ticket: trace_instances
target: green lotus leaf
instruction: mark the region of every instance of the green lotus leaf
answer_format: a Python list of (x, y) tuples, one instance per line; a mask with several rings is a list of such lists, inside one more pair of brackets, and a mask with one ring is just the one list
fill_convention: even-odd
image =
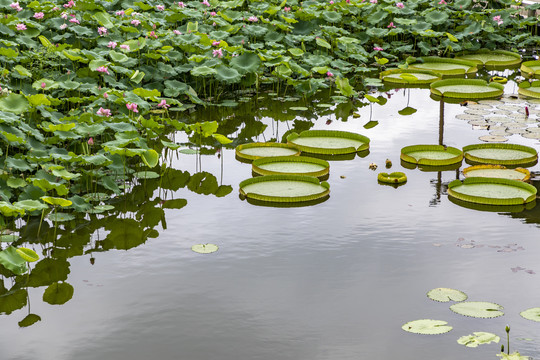
[(34, 250), (23, 247), (20, 247), (16, 249), (16, 251), (25, 261), (30, 262), (34, 262), (38, 260), (39, 260), (39, 256)]
[(75, 217), (73, 214), (58, 212), (56, 213), (52, 213), (48, 215), (48, 217), (51, 221), (56, 222), (61, 222), (70, 221), (75, 219)]
[(192, 246), (192, 251), (203, 254), (206, 254), (215, 252), (218, 250), (218, 246), (214, 244), (197, 244)]
[(28, 294), (26, 289), (16, 289), (6, 290), (2, 283), (0, 283), (0, 313), (9, 315), (14, 311), (23, 308), (27, 304)]
[(538, 322), (540, 322), (540, 307), (535, 307), (537, 308), (531, 308), (521, 312), (520, 313), (521, 316), (526, 319)]
[(4, 242), (9, 243), (13, 242), (19, 239), (19, 236), (17, 235), (9, 234), (7, 235), (0, 235), (0, 242)]
[(194, 68), (190, 71), (190, 72), (192, 76), (198, 76), (196, 77), (203, 76), (208, 76), (216, 74), (217, 70), (213, 68), (211, 68), (207, 66), (198, 66)]
[[(55, 89), (59, 87), (59, 85), (56, 81), (44, 78), (35, 81), (32, 85), (33, 88), (38, 91)], [(45, 87), (43, 87), (43, 84), (45, 84)]]
[(422, 319), (409, 322), (403, 325), (402, 329), (408, 332), (419, 334), (434, 335), (446, 333), (452, 330), (452, 326), (448, 326), (446, 321), (438, 320), (426, 319)]
[(429, 23), (433, 24), (434, 25), (440, 25), (448, 21), (449, 16), (447, 12), (437, 10), (433, 10), (425, 15), (425, 20)]
[(98, 213), (102, 213), (106, 211), (109, 211), (114, 209), (114, 206), (110, 205), (97, 205), (92, 208), (93, 209), (88, 210), (89, 213), (98, 214)]
[(62, 198), (46, 196), (41, 197), (41, 199), (45, 202), (50, 204), (54, 206), (58, 206), (65, 207), (72, 205), (72, 201)]
[(493, 318), (501, 316), (505, 314), (501, 311), (503, 308), (502, 306), (494, 303), (488, 302), (468, 301), (452, 304), (449, 308), (455, 313), (466, 316), (480, 318)]
[(477, 347), (483, 344), (488, 344), (492, 342), (498, 343), (500, 341), (500, 337), (492, 333), (486, 332), (475, 332), (471, 335), (463, 336), (458, 339), (457, 343), (469, 347)]
[(412, 107), (406, 107), (398, 111), (399, 114), (405, 116), (411, 115), (417, 112), (417, 109), (416, 109)]
[(212, 138), (213, 136), (220, 144), (225, 145), (233, 142), (233, 140), (231, 140), (225, 136), (220, 134), (212, 134)]
[(106, 193), (96, 192), (92, 193), (88, 193), (83, 196), (83, 198), (89, 201), (93, 201), (97, 202), (104, 201), (108, 200), (110, 197), (111, 196)]
[(49, 304), (54, 305), (61, 305), (65, 303), (70, 300), (73, 296), (74, 290), (73, 286), (68, 283), (64, 282), (60, 283), (58, 282), (52, 284), (48, 286), (43, 295), (43, 301)]
[(324, 39), (320, 38), (315, 38), (317, 45), (325, 48), (330, 49), (332, 48), (330, 44)]
[(35, 314), (28, 314), (24, 319), (19, 322), (18, 323), (19, 327), (28, 327), (34, 324), (39, 321), (41, 321), (41, 317)]
[(152, 168), (156, 166), (159, 162), (159, 153), (152, 149), (148, 149), (144, 154), (140, 154), (143, 161), (148, 167)]
[(432, 94), (445, 97), (469, 99), (492, 98), (501, 96), (504, 91), (504, 86), (497, 83), (488, 83), (484, 80), (480, 79), (447, 79), (433, 82), (430, 86), (431, 92)]
[(238, 83), (242, 77), (242, 75), (234, 68), (228, 67), (224, 65), (221, 65), (216, 68), (215, 78), (219, 81), (224, 82), (228, 84), (231, 84)]
[(4, 201), (0, 201), (0, 213), (1, 213), (5, 216), (11, 217), (12, 216), (24, 215), (25, 211), (25, 210), (17, 206)]
[(15, 188), (24, 187), (28, 185), (28, 184), (24, 179), (20, 178), (16, 178), (10, 177), (7, 181), (7, 185), (11, 188)]
[(298, 48), (291, 48), (287, 50), (294, 56), (296, 56), (298, 57), (303, 55), (304, 53), (304, 51), (302, 49)]
[(387, 184), (401, 184), (406, 183), (407, 179), (406, 175), (402, 172), (393, 172), (389, 174), (382, 172), (384, 173), (379, 173), (377, 177), (378, 181)]
[(349, 83), (349, 81), (347, 78), (343, 78), (338, 76), (336, 79), (336, 86), (343, 96), (348, 97), (356, 96), (358, 94), (354, 89)]
[(158, 178), (161, 176), (157, 173), (152, 171), (141, 171), (133, 174), (134, 177), (141, 179), (153, 179)]
[(24, 95), (12, 93), (5, 97), (0, 97), (0, 110), (9, 112), (17, 114), (21, 114), (24, 113), (30, 109), (30, 105), (28, 101)]
[(401, 149), (401, 153), (400, 157), (403, 161), (415, 164), (430, 166), (442, 166), (460, 163), (463, 158), (463, 153), (459, 149), (452, 147), (445, 147), (441, 145), (414, 145), (410, 146), (407, 146)]
[(21, 76), (26, 77), (31, 77), (32, 75), (32, 73), (28, 70), (22, 66), (21, 65), (17, 65), (12, 69), (15, 71)]
[(111, 17), (108, 13), (104, 12), (97, 12), (92, 15), (92, 16), (100, 25), (106, 28), (110, 29), (114, 27), (114, 25), (113, 21)]
[(437, 288), (430, 290), (427, 294), (427, 296), (434, 301), (443, 302), (457, 301), (458, 302), (464, 301), (467, 299), (467, 295), (461, 291), (449, 288)]
[(22, 258), (20, 254), (16, 250), (16, 248), (10, 246), (0, 252), (0, 264), (15, 274), (20, 275), (24, 274), (28, 269), (26, 264), (26, 260)]
[(58, 83), (60, 88), (68, 90), (74, 90), (80, 87), (81, 85), (81, 83), (75, 81), (67, 80), (65, 81), (59, 81)]
[(331, 23), (336, 23), (340, 21), (341, 21), (342, 17), (340, 13), (336, 11), (323, 11), (322, 13), (322, 17), (327, 21)]

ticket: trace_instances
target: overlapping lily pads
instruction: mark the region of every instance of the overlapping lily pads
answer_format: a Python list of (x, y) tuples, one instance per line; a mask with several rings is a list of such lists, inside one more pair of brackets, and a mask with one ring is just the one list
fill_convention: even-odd
[(456, 198), (460, 200), (479, 204), (490, 205), (518, 205), (528, 203), (535, 200), (537, 191), (535, 187), (522, 181), (505, 179), (474, 177), (469, 177), (462, 181), (458, 180), (452, 181), (448, 186), (448, 195)]
[(252, 167), (253, 172), (259, 175), (276, 175), (281, 174), (302, 175), (318, 177), (320, 179), (328, 177), (330, 165), (327, 161), (315, 158), (302, 156), (282, 156), (278, 157), (269, 157), (253, 160)]
[(467, 347), (478, 347), (479, 345), (488, 344), (492, 342), (497, 343), (500, 341), (500, 337), (495, 334), (487, 332), (475, 332), (471, 335), (463, 336), (457, 340), (458, 343)]
[(530, 178), (530, 171), (526, 169), (522, 168), (509, 169), (504, 166), (500, 165), (478, 165), (472, 166), (463, 169), (463, 175), (466, 177), (482, 177), (501, 178), (524, 181), (528, 181)]
[(299, 134), (294, 132), (287, 137), (287, 142), (297, 147), (303, 152), (311, 153), (315, 154), (332, 155), (349, 154), (368, 150), (370, 141), (368, 137), (355, 133), (343, 131), (321, 130), (306, 130)]

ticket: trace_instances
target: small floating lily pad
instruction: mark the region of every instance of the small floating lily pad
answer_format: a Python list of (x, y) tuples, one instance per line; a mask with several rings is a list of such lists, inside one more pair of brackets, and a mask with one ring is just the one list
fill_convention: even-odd
[(414, 86), (415, 85), (426, 85), (441, 79), (441, 75), (435, 72), (429, 70), (415, 69), (390, 69), (380, 73), (380, 77), (384, 82), (394, 84)]
[(435, 301), (442, 302), (447, 302), (454, 301), (459, 302), (467, 300), (467, 295), (463, 292), (459, 290), (448, 288), (436, 288), (431, 290), (427, 293), (427, 297)]
[(269, 142), (264, 143), (252, 143), (244, 144), (237, 146), (235, 150), (237, 159), (241, 161), (247, 162), (251, 162), (257, 159), (266, 157), (285, 156), (296, 156), (300, 155), (300, 150), (296, 146), (289, 144)]
[(534, 321), (539, 322), (540, 322), (540, 307), (535, 307), (537, 308), (531, 308), (521, 312), (520, 314), (523, 318)]
[[(526, 81), (524, 81), (519, 84), (518, 89), (518, 94), (526, 96), (536, 98), (540, 98), (540, 81), (534, 81), (530, 83)], [(540, 73), (539, 71), (539, 75), (540, 77)]]
[(436, 57), (425, 57), (419, 58), (419, 62), (416, 62), (409, 65), (409, 68), (414, 69), (418, 69), (429, 70), (444, 76), (462, 76), (476, 73), (478, 70), (476, 64), (473, 62), (465, 60)]
[(215, 252), (218, 250), (218, 246), (214, 244), (208, 244), (198, 244), (194, 245), (191, 247), (192, 251), (203, 254), (206, 254)]
[(400, 157), (403, 161), (419, 165), (436, 166), (441, 166), (455, 164), (461, 162), (463, 158), (463, 153), (459, 149), (452, 147), (446, 147), (442, 145), (413, 145), (402, 148)]
[(502, 143), (508, 141), (508, 139), (503, 135), (506, 135), (506, 130), (501, 130), (500, 135), (494, 131), (490, 132), (490, 135), (484, 135), (479, 137), (479, 140), (486, 142), (493, 143)]
[(522, 63), (520, 69), (522, 76), (526, 77), (527, 78), (535, 78), (540, 79), (540, 60), (535, 60), (531, 61), (527, 61)]
[(240, 195), (251, 199), (270, 202), (305, 202), (319, 199), (327, 196), (330, 191), (330, 185), (326, 182), (321, 182), (316, 178), (311, 176), (293, 175), (264, 175), (266, 176), (257, 177), (245, 180), (240, 183)]
[(434, 335), (446, 333), (452, 330), (452, 326), (448, 326), (446, 321), (439, 320), (425, 319), (415, 320), (407, 323), (402, 326), (402, 329), (408, 332), (419, 334)]
[(469, 177), (462, 181), (458, 180), (452, 181), (448, 186), (448, 195), (457, 199), (474, 203), (488, 205), (517, 205), (535, 201), (537, 191), (535, 187), (522, 181), (505, 179), (474, 177)]
[(288, 143), (298, 147), (301, 151), (309, 153), (331, 155), (349, 154), (357, 152), (368, 150), (370, 139), (365, 136), (355, 133), (343, 131), (321, 130), (307, 130), (299, 134), (292, 132), (287, 138)]
[(56, 222), (70, 221), (76, 218), (75, 217), (73, 214), (58, 212), (56, 213), (52, 213), (48, 215), (48, 217), (51, 221)]
[(468, 302), (462, 302), (451, 305), (450, 308), (455, 313), (466, 316), (480, 318), (493, 318), (501, 316), (505, 314), (501, 311), (503, 308), (502, 306), (495, 303), (487, 302), (470, 301)]
[(477, 347), (483, 344), (488, 344), (492, 342), (498, 343), (500, 341), (500, 337), (495, 334), (487, 332), (475, 332), (471, 335), (463, 336), (457, 340), (458, 343), (467, 347)]
[(463, 169), (463, 173), (465, 177), (482, 177), (501, 178), (524, 181), (528, 181), (530, 178), (530, 171), (526, 169), (522, 168), (509, 169), (504, 166), (500, 165), (478, 165), (472, 166)]
[(507, 51), (501, 50), (496, 50), (480, 49), (479, 51), (472, 53), (465, 54), (455, 58), (473, 62), (477, 64), (477, 66), (484, 66), (488, 70), (502, 70), (510, 68), (517, 68), (521, 62), (521, 57), (519, 54)]
[(488, 83), (484, 80), (480, 79), (446, 79), (444, 80), (436, 81), (430, 85), (430, 90), (433, 95), (448, 98), (470, 99), (493, 98), (501, 96), (504, 91), (504, 86), (497, 83)]
[(474, 163), (487, 164), (512, 165), (518, 165), (531, 164), (536, 162), (538, 158), (537, 151), (533, 148), (522, 145), (514, 144), (474, 144), (463, 147), (464, 158)]
[(323, 178), (328, 176), (330, 164), (324, 160), (310, 157), (298, 156), (282, 156), (280, 157), (270, 157), (258, 159), (252, 162), (252, 169), (254, 173), (261, 175), (291, 174), (311, 176)]
[(157, 173), (152, 171), (142, 171), (132, 174), (136, 177), (140, 179), (155, 179), (160, 177), (161, 176)]
[(378, 176), (378, 181), (382, 182), (383, 183), (396, 184), (400, 184), (404, 183), (408, 180), (407, 179), (406, 175), (402, 172), (393, 172), (389, 174), (387, 173), (379, 173)]

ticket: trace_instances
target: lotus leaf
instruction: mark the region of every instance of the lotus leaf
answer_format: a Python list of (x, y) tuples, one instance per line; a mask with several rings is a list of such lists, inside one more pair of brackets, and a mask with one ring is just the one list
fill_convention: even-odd
[(75, 219), (75, 216), (71, 214), (67, 213), (58, 212), (56, 213), (52, 213), (48, 215), (48, 217), (51, 221), (55, 222), (59, 222), (70, 221)]
[(471, 317), (484, 318), (492, 318), (499, 317), (505, 314), (501, 311), (504, 308), (500, 305), (490, 302), (466, 301), (451, 305), (450, 308), (453, 311), (458, 314)]
[(65, 303), (70, 300), (73, 296), (74, 290), (73, 286), (65, 282), (60, 283), (58, 282), (52, 284), (48, 286), (43, 295), (43, 301), (49, 304), (54, 305), (61, 305)]
[(30, 105), (28, 101), (25, 96), (18, 94), (12, 93), (7, 96), (0, 98), (0, 110), (3, 111), (11, 112), (16, 114), (20, 114), (24, 113), (30, 109)]
[(408, 332), (419, 334), (434, 335), (446, 333), (452, 330), (452, 327), (448, 325), (446, 321), (439, 320), (425, 319), (415, 320), (407, 323), (402, 326), (402, 329)]
[(18, 323), (19, 327), (28, 327), (34, 324), (39, 321), (41, 321), (41, 317), (35, 314), (28, 314), (24, 319), (19, 322)]
[(500, 337), (492, 333), (486, 332), (475, 332), (471, 335), (463, 336), (457, 340), (458, 343), (467, 347), (477, 347), (483, 344), (488, 344), (492, 342), (498, 343), (500, 341)]

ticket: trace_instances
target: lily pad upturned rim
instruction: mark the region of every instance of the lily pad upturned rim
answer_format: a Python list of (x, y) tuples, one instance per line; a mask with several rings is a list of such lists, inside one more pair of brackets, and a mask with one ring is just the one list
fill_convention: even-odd
[[(489, 83), (481, 79), (445, 79), (443, 80), (435, 81), (430, 86), (430, 90), (433, 95), (446, 98), (473, 99), (486, 99), (500, 97), (504, 92), (504, 86), (498, 83), (494, 82)], [(438, 88), (445, 86), (453, 86), (451, 85), (476, 86), (483, 86), (491, 88), (489, 92), (472, 92), (464, 91), (460, 92), (456, 91), (451, 91), (441, 92)]]
[(491, 164), (485, 164), (481, 165), (475, 165), (464, 168), (462, 172), (465, 177), (479, 177), (470, 174), (470, 173), (476, 170), (487, 169), (489, 169), (512, 170), (523, 174), (523, 178), (521, 179), (514, 179), (517, 180), (522, 181), (526, 182), (526, 181), (530, 180), (530, 171), (524, 168), (518, 167), (519, 168), (509, 169), (503, 165)]
[(250, 163), (256, 159), (265, 158), (262, 156), (258, 156), (246, 154), (242, 153), (242, 150), (247, 149), (261, 147), (259, 148), (269, 147), (288, 148), (286, 149), (296, 150), (296, 153), (290, 155), (293, 156), (299, 156), (301, 152), (298, 146), (291, 144), (272, 142), (255, 142), (253, 143), (249, 143), (238, 145), (235, 149), (236, 158), (241, 161)]
[[(364, 151), (369, 149), (370, 139), (363, 135), (356, 133), (346, 131), (328, 130), (306, 130), (299, 134), (295, 132), (292, 133), (287, 136), (287, 143), (295, 146), (303, 152), (316, 154), (333, 155), (350, 154)], [(294, 140), (303, 137), (328, 137), (353, 139), (364, 143), (357, 148), (351, 146), (342, 148), (327, 148), (307, 146), (294, 143)]]
[(499, 317), (504, 315), (504, 312), (500, 311), (504, 309), (501, 305), (494, 303), (490, 302), (476, 301), (465, 301), (454, 304), (450, 306), (450, 310), (456, 313), (464, 316), (480, 318), (494, 318)]
[[(456, 148), (452, 147), (445, 147), (441, 145), (419, 144), (421, 145), (415, 145), (407, 146), (401, 149), (401, 153), (400, 157), (403, 161), (414, 164), (430, 166), (439, 166), (450, 165), (458, 163), (462, 161), (463, 157), (462, 151)], [(415, 152), (418, 151), (438, 151), (447, 152), (455, 156), (451, 158), (447, 159), (440, 160), (424, 158), (417, 160), (413, 157), (408, 155), (408, 153)]]
[(520, 69), (522, 76), (526, 77), (533, 77), (539, 79), (540, 79), (540, 68), (539, 70), (535, 70), (530, 67), (533, 66), (540, 66), (540, 60), (533, 60), (531, 61), (527, 61), (522, 63)]
[(377, 178), (379, 182), (391, 184), (402, 184), (406, 182), (407, 180), (407, 176), (402, 172), (397, 172), (387, 173), (383, 172), (378, 174)]
[[(435, 81), (442, 79), (441, 74), (435, 72), (430, 70), (418, 69), (398, 69), (389, 69), (384, 71), (379, 74), (379, 78), (385, 82), (385, 83), (394, 84), (402, 86), (415, 87), (419, 85), (428, 85)], [(387, 76), (393, 74), (422, 74), (431, 75), (437, 77), (434, 79), (425, 80), (417, 79), (419, 80), (408, 81), (405, 79), (400, 79)]]
[[(320, 179), (326, 177), (329, 173), (330, 164), (326, 160), (311, 157), (301, 156), (277, 156), (275, 157), (269, 157), (257, 159), (253, 161), (252, 166), (252, 171), (259, 175), (298, 175), (311, 176), (316, 177)], [(259, 167), (262, 165), (270, 163), (281, 163), (279, 162), (302, 163), (307, 163), (319, 165), (325, 168), (324, 169), (317, 171), (301, 173), (302, 172), (294, 173), (287, 173), (269, 170)]]
[(437, 335), (446, 333), (452, 330), (454, 327), (447, 325), (448, 323), (442, 320), (424, 319), (419, 319), (408, 322), (401, 326), (404, 331), (405, 331), (417, 334), (428, 335)]
[[(540, 91), (534, 91), (529, 89), (534, 88), (540, 88), (540, 81), (534, 81), (532, 82), (524, 81), (518, 84), (518, 94), (534, 98), (540, 98)], [(540, 79), (540, 69), (538, 75)], [(539, 64), (540, 66), (540, 62), (539, 60)]]
[[(482, 144), (473, 144), (462, 147), (465, 159), (473, 163), (480, 164), (489, 164), (513, 166), (526, 165), (535, 163), (538, 159), (537, 151), (534, 148), (523, 145), (502, 143), (486, 143)], [(490, 158), (483, 158), (469, 154), (469, 151), (478, 149), (499, 149), (518, 150), (532, 154), (531, 156), (516, 160), (502, 160)]]
[[(455, 57), (458, 59), (475, 62), (478, 66), (482, 66), (489, 70), (502, 70), (512, 68), (517, 68), (521, 63), (521, 56), (517, 53), (509, 51), (503, 50), (490, 50), (484, 48), (474, 52), (466, 52), (462, 55)], [(514, 60), (496, 61), (498, 60), (489, 60), (486, 62), (476, 59), (464, 59), (460, 56), (475, 55), (478, 54), (491, 54), (495, 55), (498, 54), (511, 56), (515, 58)]]
[[(478, 69), (475, 63), (471, 61), (463, 60), (452, 58), (447, 58), (431, 56), (418, 58), (421, 63), (448, 63), (469, 66), (468, 70), (462, 69), (440, 70), (441, 69), (434, 70), (430, 70), (438, 73), (444, 77), (461, 77), (467, 75), (477, 73)], [(416, 69), (414, 65), (420, 62), (409, 64), (409, 68)], [(424, 70), (429, 70), (424, 68), (420, 68)]]
[[(528, 203), (534, 201), (536, 198), (537, 189), (533, 186), (527, 183), (518, 180), (514, 180), (498, 178), (469, 177), (463, 180), (455, 180), (449, 183), (448, 188), (448, 194), (450, 197), (454, 197), (460, 200), (485, 205), (518, 205)], [(476, 185), (479, 184), (497, 184), (515, 187), (523, 189), (531, 194), (525, 199), (520, 197), (510, 198), (498, 198), (466, 194), (459, 192), (456, 188), (459, 186)]]
[[(330, 191), (330, 186), (326, 181), (320, 182), (316, 177), (299, 175), (263, 175), (265, 176), (256, 177), (244, 180), (239, 185), (240, 195), (250, 199), (267, 202), (286, 203), (307, 202), (323, 198), (329, 195)], [(276, 181), (284, 181), (305, 182), (319, 185), (323, 188), (320, 192), (309, 195), (299, 196), (272, 196), (250, 192), (246, 192), (242, 189), (246, 186), (252, 184), (266, 182), (274, 182)]]

